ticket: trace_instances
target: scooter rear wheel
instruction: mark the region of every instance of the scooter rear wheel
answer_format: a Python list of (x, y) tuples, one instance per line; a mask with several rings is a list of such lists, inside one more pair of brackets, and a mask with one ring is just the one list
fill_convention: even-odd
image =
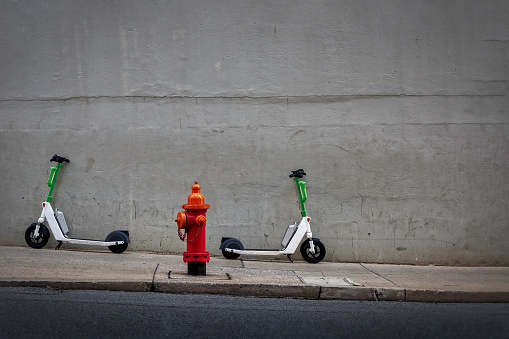
[(39, 249), (40, 248), (44, 247), (47, 243), (49, 238), (49, 232), (46, 226), (42, 224), (40, 224), (39, 233), (38, 237), (34, 237), (34, 233), (37, 225), (39, 224), (37, 223), (32, 223), (26, 230), (25, 234), (25, 238), (26, 242), (30, 247)]
[(300, 251), (304, 260), (308, 262), (309, 263), (318, 263), (324, 259), (326, 252), (325, 246), (324, 245), (321, 241), (315, 240), (313, 241), (315, 253), (311, 253), (310, 250), (310, 242), (311, 241), (307, 240), (301, 245)]

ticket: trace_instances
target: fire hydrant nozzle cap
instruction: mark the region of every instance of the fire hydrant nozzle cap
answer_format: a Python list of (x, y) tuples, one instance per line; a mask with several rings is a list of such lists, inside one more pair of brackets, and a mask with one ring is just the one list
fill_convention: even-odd
[(178, 229), (185, 229), (187, 226), (187, 216), (185, 212), (178, 212), (177, 217), (175, 220), (178, 226)]
[(203, 227), (206, 223), (206, 217), (204, 215), (201, 215), (197, 216), (195, 220), (196, 220), (196, 223), (198, 227)]

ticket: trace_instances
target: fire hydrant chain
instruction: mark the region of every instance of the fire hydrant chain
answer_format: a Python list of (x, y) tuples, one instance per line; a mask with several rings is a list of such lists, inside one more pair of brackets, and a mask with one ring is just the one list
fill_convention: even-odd
[(200, 229), (199, 227), (196, 233), (196, 234), (193, 239), (189, 240), (190, 239), (185, 240), (187, 233), (182, 233), (179, 228), (178, 230), (178, 234), (181, 241), (186, 242), (190, 242), (194, 241), (197, 237), (199, 233)]

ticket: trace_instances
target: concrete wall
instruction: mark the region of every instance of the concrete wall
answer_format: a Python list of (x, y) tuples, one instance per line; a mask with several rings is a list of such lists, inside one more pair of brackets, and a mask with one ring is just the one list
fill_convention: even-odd
[(217, 255), (221, 236), (236, 236), (250, 248), (277, 248), (287, 225), (300, 219), (297, 191), (287, 174), (300, 167), (306, 169), (312, 230), (327, 245), (327, 260), (368, 262), (509, 265), (509, 95), (509, 1), (288, 1), (106, 1), (7, 1), (0, 2), (0, 172), (1, 180), (0, 245), (24, 245), (23, 232), (40, 215), (40, 204), (46, 196), (50, 157), (55, 153), (72, 159), (62, 168), (52, 203), (64, 211), (74, 236), (101, 239), (114, 229), (130, 229), (133, 250), (183, 252), (186, 246), (178, 238), (174, 219), (191, 190), (191, 185), (198, 179), (209, 209), (207, 230), (208, 250)]

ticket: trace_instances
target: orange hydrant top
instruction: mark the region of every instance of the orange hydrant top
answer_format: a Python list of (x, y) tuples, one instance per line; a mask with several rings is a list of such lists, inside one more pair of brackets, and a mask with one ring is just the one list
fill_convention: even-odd
[(192, 187), (192, 192), (188, 197), (188, 204), (182, 205), (182, 208), (187, 209), (209, 209), (210, 205), (205, 204), (204, 201), (204, 197), (200, 192), (201, 187), (196, 180), (195, 183)]

